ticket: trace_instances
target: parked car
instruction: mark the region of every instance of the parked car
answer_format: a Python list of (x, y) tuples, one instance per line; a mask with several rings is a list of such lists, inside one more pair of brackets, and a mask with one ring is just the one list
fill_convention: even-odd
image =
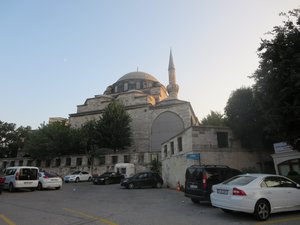
[(37, 188), (38, 184), (38, 174), (39, 170), (37, 167), (21, 166), (17, 166), (15, 167), (10, 167), (5, 170), (5, 174), (4, 189), (8, 189), (10, 193), (11, 192), (15, 191), (17, 189), (29, 189), (33, 191)]
[(71, 174), (64, 177), (64, 181), (67, 183), (70, 182), (77, 182), (75, 183), (82, 181), (91, 181), (92, 179), (92, 175), (90, 173), (83, 171), (76, 171)]
[(93, 179), (93, 184), (113, 184), (120, 183), (121, 180), (124, 179), (124, 175), (118, 173), (112, 172), (106, 172), (99, 176), (94, 176)]
[(57, 190), (61, 188), (62, 186), (62, 179), (58, 175), (54, 173), (44, 172), (39, 172), (38, 174), (39, 180), (37, 189), (40, 190), (52, 188), (55, 188)]
[(135, 188), (150, 187), (154, 187), (161, 188), (163, 184), (163, 180), (159, 174), (154, 172), (140, 172), (131, 177), (125, 179), (121, 181), (121, 186), (131, 189)]
[(225, 180), (241, 173), (241, 171), (231, 168), (227, 166), (217, 165), (194, 165), (186, 168), (185, 179), (185, 197), (191, 198), (191, 202), (198, 203), (201, 201), (210, 201), (210, 197), (212, 185), (220, 183)]
[(0, 172), (0, 193), (1, 195), (4, 184), (5, 179), (4, 174), (1, 169)]
[(285, 177), (277, 175), (263, 174), (244, 174), (232, 178), (219, 184), (213, 186), (213, 191), (211, 194), (211, 202), (213, 206), (220, 208), (225, 212), (229, 212), (236, 211), (254, 214), (257, 220), (267, 220), (271, 213), (275, 213), (279, 212), (288, 211), (300, 210), (300, 185)]

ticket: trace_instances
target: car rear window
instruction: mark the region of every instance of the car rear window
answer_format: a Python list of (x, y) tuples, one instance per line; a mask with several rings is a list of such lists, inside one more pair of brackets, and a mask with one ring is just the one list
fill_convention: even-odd
[(37, 179), (38, 171), (37, 169), (29, 168), (22, 168), (21, 170), (20, 168), (19, 180), (35, 180)]
[(191, 167), (186, 170), (186, 180), (189, 181), (201, 181), (202, 183), (202, 176), (203, 172), (202, 168), (192, 167)]
[(238, 185), (243, 186), (248, 184), (254, 180), (256, 179), (256, 177), (250, 176), (238, 176), (231, 178), (227, 180), (224, 182), (223, 183), (223, 184), (234, 185)]

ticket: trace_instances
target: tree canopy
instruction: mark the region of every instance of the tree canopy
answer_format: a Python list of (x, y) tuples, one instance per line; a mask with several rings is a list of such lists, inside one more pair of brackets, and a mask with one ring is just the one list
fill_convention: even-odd
[(29, 126), (25, 127), (21, 126), (17, 128), (15, 123), (9, 123), (1, 121), (0, 122), (0, 158), (7, 157), (16, 157), (17, 155), (18, 150), (23, 148), (26, 139), (31, 128)]
[(262, 145), (263, 134), (262, 132), (263, 126), (260, 114), (261, 114), (256, 104), (252, 89), (248, 87), (248, 88), (244, 87), (233, 91), (229, 99), (225, 108), (225, 113), (227, 118), (227, 122), (228, 126), (232, 129), (234, 133), (241, 141), (242, 146), (248, 148), (258, 147)]
[(101, 140), (98, 146), (112, 149), (115, 151), (118, 149), (123, 149), (127, 147), (131, 146), (131, 129), (130, 125), (131, 119), (130, 115), (127, 113), (123, 105), (116, 101), (111, 102), (105, 109), (100, 120), (96, 125), (96, 128), (98, 136), (98, 140)]
[(210, 111), (210, 114), (209, 114), (204, 118), (201, 120), (201, 124), (206, 125), (220, 126), (224, 126), (226, 122), (226, 121), (223, 114), (220, 113), (215, 111)]
[(42, 124), (37, 130), (32, 132), (29, 136), (24, 148), (29, 155), (35, 159), (44, 160), (50, 160), (55, 157), (63, 155), (83, 153), (82, 150), (83, 149), (80, 140), (80, 134), (78, 130), (74, 129), (67, 125), (63, 122), (55, 122), (48, 124)]
[(268, 135), (268, 138), (274, 141), (285, 141), (292, 142), (300, 137), (300, 9), (295, 9), (287, 14), (281, 13), (286, 19), (281, 26), (276, 26), (271, 33), (271, 39), (263, 39), (258, 50), (258, 55), (260, 59), (259, 67), (255, 72), (252, 77), (255, 81), (254, 88), (254, 94), (263, 117), (266, 122), (264, 128)]

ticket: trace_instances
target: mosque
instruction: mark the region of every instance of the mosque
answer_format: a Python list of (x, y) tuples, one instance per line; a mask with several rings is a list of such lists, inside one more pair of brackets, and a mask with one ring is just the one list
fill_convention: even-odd
[(119, 151), (119, 154), (106, 157), (105, 164), (112, 162), (131, 162), (142, 165), (156, 158), (160, 159), (161, 147), (162, 143), (174, 136), (182, 132), (187, 128), (191, 126), (199, 125), (198, 120), (189, 102), (178, 99), (179, 86), (176, 82), (176, 73), (172, 53), (170, 50), (168, 73), (169, 79), (169, 83), (166, 87), (152, 75), (144, 72), (139, 71), (127, 73), (110, 86), (108, 86), (102, 95), (97, 95), (86, 100), (83, 105), (77, 105), (77, 113), (70, 114), (69, 121), (72, 127), (79, 127), (88, 121), (93, 119), (97, 120), (100, 116), (107, 105), (111, 102), (115, 100), (122, 102), (126, 110), (132, 119), (131, 128), (133, 141), (132, 146), (125, 150)]

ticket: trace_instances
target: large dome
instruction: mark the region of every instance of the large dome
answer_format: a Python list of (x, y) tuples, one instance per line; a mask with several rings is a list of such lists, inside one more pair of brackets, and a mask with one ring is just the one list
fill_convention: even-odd
[(136, 79), (148, 80), (150, 81), (159, 82), (155, 77), (147, 73), (139, 71), (135, 72), (131, 72), (126, 74), (120, 78), (117, 82), (122, 81)]

